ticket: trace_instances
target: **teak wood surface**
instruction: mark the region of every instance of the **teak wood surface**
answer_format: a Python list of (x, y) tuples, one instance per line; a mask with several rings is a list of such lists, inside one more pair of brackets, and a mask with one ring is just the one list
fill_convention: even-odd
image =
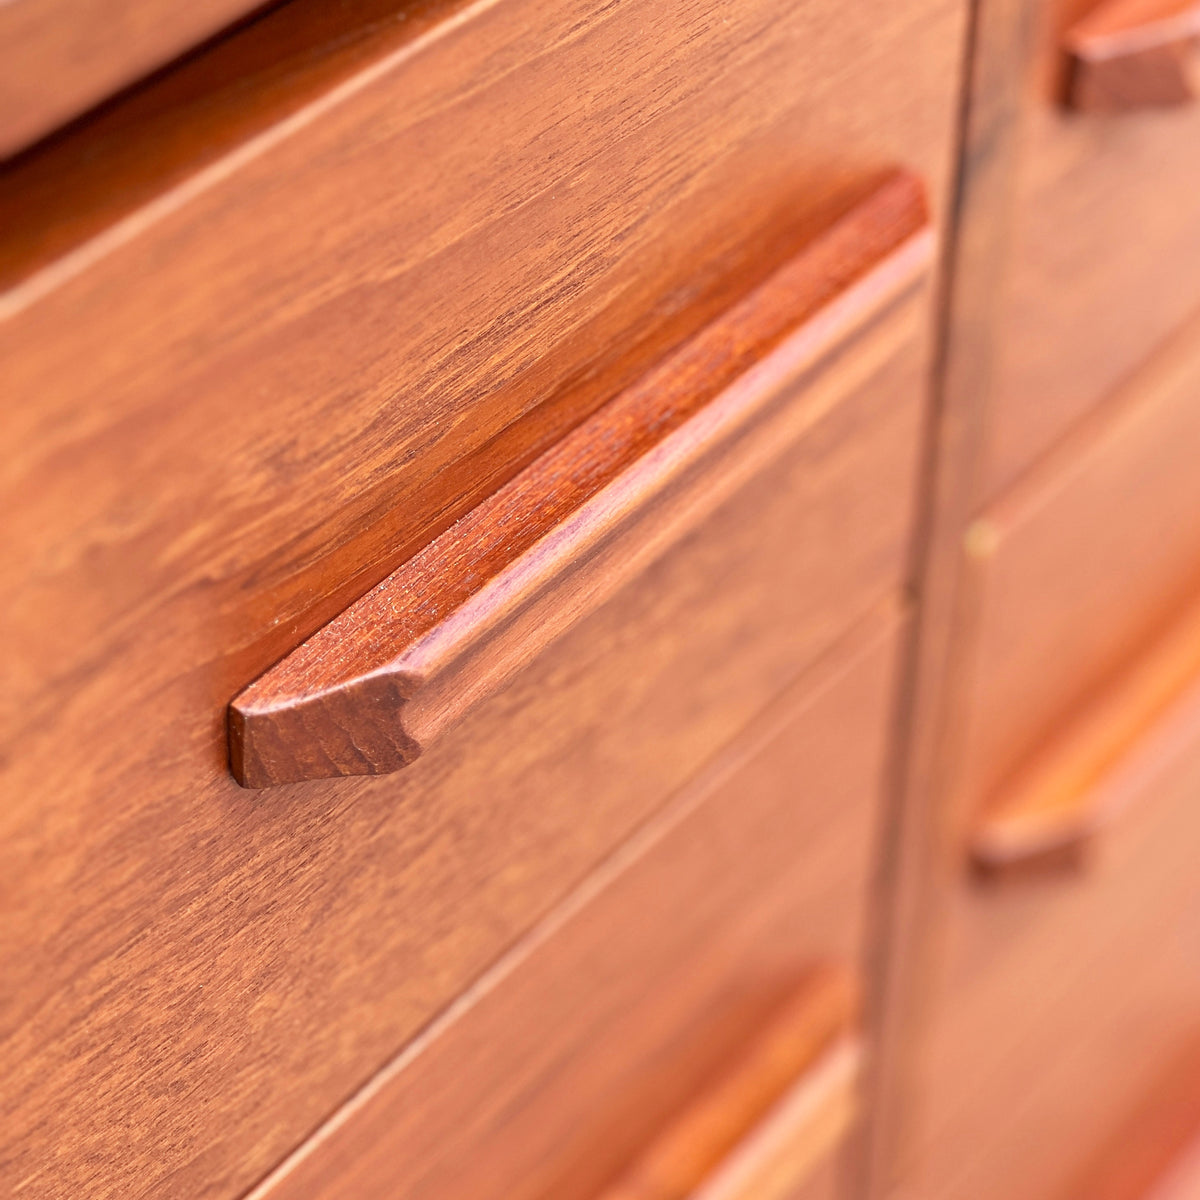
[(955, 696), (968, 724), (953, 793), (942, 801), (939, 871), (952, 884), (939, 889), (940, 948), (925, 977), (920, 1023), (908, 1027), (922, 1049), (907, 1092), (922, 1113), (899, 1160), (906, 1185), (932, 1197), (1054, 1195), (1115, 1127), (1122, 1110), (1187, 1037), (1193, 1021), (1200, 979), (1181, 949), (1194, 936), (1195, 876), (1184, 868), (1181, 844), (1195, 845), (1194, 811), (1183, 798), (1195, 785), (1196, 714), (1189, 698), (1144, 729), (1118, 758), (1122, 735), (1100, 755), (1111, 762), (1090, 799), (1102, 810), (1124, 809), (1121, 821), (1088, 853), (1089, 872), (1039, 878), (1032, 873), (1011, 889), (972, 884), (968, 868), (971, 840), (986, 806), (1015, 772), (1067, 738), (1094, 699), (1134, 671), (1194, 597), (1200, 549), (1196, 487), (1196, 324), (1191, 322), (1061, 444), (961, 533), (973, 622), (963, 633)]
[(1200, 935), (1200, 889), (1195, 870), (1195, 849), (1200, 832), (1195, 802), (1200, 776), (1196, 737), (1200, 713), (1193, 704), (1181, 728), (1164, 730), (1164, 744), (1127, 763), (1127, 776), (1106, 781), (1126, 807), (1120, 821), (1102, 840), (1091, 870), (1082, 874), (1023, 879), (1018, 886), (963, 886), (948, 912), (950, 935), (927, 1052), (924, 1100), (928, 1121), (914, 1150), (923, 1195), (942, 1200), (969, 1195), (994, 1200), (1020, 1195), (1070, 1197), (1082, 1169), (1106, 1146), (1117, 1151), (1127, 1117), (1187, 1049), (1194, 1036), (1200, 1003), (1200, 972), (1193, 949)]
[[(432, 751), (397, 776), (290, 785), (259, 803), (232, 781), (221, 753), (223, 696), (208, 693), (211, 677), (184, 673), (166, 688), (153, 668), (157, 640), (143, 635), (126, 653), (124, 671), (100, 671), (57, 719), (91, 731), (88, 771), (66, 754), (10, 760), (5, 786), (28, 803), (5, 808), (7, 880), (19, 882), (1, 947), (18, 1036), (5, 1049), (6, 1126), (17, 1155), (4, 1163), (4, 1183), (27, 1178), (48, 1194), (66, 1190), (186, 1189), (234, 1196), (260, 1178), (645, 819), (887, 589), (903, 579), (909, 543), (926, 363), (923, 298), (915, 296), (884, 313), (801, 383), (805, 398), (782, 397), (786, 452), (686, 538), (527, 667), (503, 693), (465, 717)], [(149, 1130), (145, 1159), (129, 1152), (125, 1130), (132, 1121)], [(196, 691), (214, 707), (211, 729), (196, 722)], [(167, 603), (150, 629), (186, 612)], [(45, 727), (45, 745), (57, 746), (61, 725)]]
[[(923, 276), (933, 248), (921, 184), (900, 172), (887, 180), (787, 264), (674, 350), (637, 381), (235, 699), (230, 708), (231, 766), (243, 786), (260, 787), (326, 776), (388, 773), (414, 760), (427, 743), (716, 506), (763, 459), (764, 437), (753, 432), (774, 400), (827, 351)], [(782, 431), (777, 421), (764, 440), (778, 454)]]
[[(1041, 743), (1051, 744), (1085, 708), (1087, 693), (1113, 681), (1168, 624), (1195, 587), (1194, 502), (1184, 461), (1197, 439), (1185, 414), (1195, 360), (1198, 242), (1195, 114), (1188, 110), (1115, 116), (1068, 111), (1063, 35), (1095, 1), (984, 0), (973, 9), (955, 226), (948, 247), (935, 469), (927, 482), (916, 640), (907, 686), (904, 779), (885, 891), (885, 968), (881, 976), (867, 1194), (874, 1198), (1055, 1197), (1099, 1146), (1120, 1137), (1123, 1111), (1150, 1086), (1150, 1076), (1186, 1042), (1196, 1009), (1195, 965), (1180, 948), (1194, 944), (1194, 889), (1179, 845), (1194, 842), (1194, 816), (1182, 798), (1195, 783), (1188, 702), (1153, 726), (1100, 784), (1104, 803), (1128, 806), (1083, 879), (1032, 879), (1011, 890), (974, 887), (965, 862), (984, 798)], [(1076, 451), (1096, 433), (1095, 409), (1138, 411), (1110, 395), (1123, 380), (1145, 400), (1140, 444), (1090, 457)], [(995, 571), (1016, 585), (1004, 598), (973, 585), (1007, 550), (1012, 557)], [(981, 618), (986, 625), (987, 708), (973, 688)], [(1152, 446), (1155, 404), (1174, 412)], [(971, 522), (994, 503), (1005, 519), (999, 526)]]
[[(29, 1197), (199, 1194), (225, 1200), (244, 1194), (630, 834), (905, 570), (927, 361), (928, 293), (882, 318), (806, 381), (807, 403), (788, 408), (809, 431), (739, 497), (538, 659), (399, 778), (313, 783), (258, 804), (227, 776), (224, 713), (229, 698), (395, 569), (865, 195), (890, 163), (905, 162), (926, 180), (942, 221), (964, 6), (956, 0), (716, 4), (708, 0), (509, 0), (456, 6), (405, 28), (368, 23), (342, 58), (341, 5), (307, 4), (332, 24), (296, 61), (260, 59), (263, 28), (285, 36), (300, 5), (287, 5), (8, 163), (0, 174), (2, 429), (0, 574), (21, 584), (0, 590), (7, 647), (0, 701), (0, 831), (3, 1126), (0, 1187)], [(245, 88), (205, 90), (244, 54), (262, 66)]]
[[(832, 1016), (843, 1020), (841, 973), (862, 963), (874, 854), (879, 836), (901, 623), (891, 599), (865, 616), (583, 885), (251, 1195), (262, 1200), (512, 1200), (599, 1197), (707, 1086), (740, 1060), (773, 1011), (813, 978), (814, 965), (835, 964)], [(835, 1200), (837, 1172), (827, 1163), (800, 1194), (807, 1200)]]
[(1195, 1200), (1200, 1183), (1200, 1033), (1184, 1046), (1143, 1094), (1131, 1099), (1128, 1116), (1055, 1200)]

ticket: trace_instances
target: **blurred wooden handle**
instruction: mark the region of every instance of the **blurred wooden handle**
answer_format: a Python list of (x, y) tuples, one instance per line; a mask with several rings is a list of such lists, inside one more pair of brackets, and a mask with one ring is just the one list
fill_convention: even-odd
[(682, 1111), (619, 1178), (603, 1192), (600, 1200), (785, 1200), (841, 1138), (855, 1115), (860, 1049), (854, 1034), (856, 999), (852, 980), (845, 972), (828, 968), (790, 1000), (756, 1038), (743, 1057)]
[(987, 808), (973, 835), (971, 851), (975, 867), (990, 876), (1081, 865), (1093, 836), (1139, 791), (1149, 773), (1200, 734), (1200, 602), (1196, 602), (1013, 776)]
[(436, 736), (638, 572), (804, 431), (798, 405), (785, 408), (790, 384), (923, 276), (931, 257), (932, 238), (921, 183), (905, 172), (894, 172), (819, 237), (591, 417), (234, 699), (227, 714), (231, 770), (242, 786), (257, 788), (323, 777), (387, 773), (410, 763)]
[(1106, 0), (1068, 30), (1064, 38), (1064, 48), (1070, 60), (1068, 101), (1072, 108), (1089, 112), (1120, 112), (1180, 105), (1192, 101), (1197, 93), (1197, 39), (1200, 34), (1200, 2), (1196, 0)]

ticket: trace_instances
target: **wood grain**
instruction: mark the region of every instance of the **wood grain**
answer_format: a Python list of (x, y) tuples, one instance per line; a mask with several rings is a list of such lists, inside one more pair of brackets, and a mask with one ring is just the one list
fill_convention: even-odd
[[(705, 0), (510, 0), (461, 8), (415, 37), (368, 38), (352, 70), (301, 97), (300, 107), (197, 162), (184, 152), (165, 186), (82, 238), (68, 236), (1, 299), (0, 622), (7, 633), (0, 701), (0, 1089), (4, 1135), (0, 1190), (30, 1197), (241, 1197), (633, 831), (905, 570), (931, 308), (927, 292), (834, 355), (788, 409), (809, 430), (772, 469), (448, 733), (437, 750), (394, 777), (305, 784), (258, 804), (228, 776), (225, 713), (228, 699), (477, 504), (729, 302), (721, 281), (760, 278), (866, 193), (888, 163), (912, 164), (939, 210), (948, 174), (962, 3)], [(72, 195), (78, 165), (28, 190), (11, 174), (20, 219), (0, 221), (6, 253), (48, 194)], [(189, 137), (184, 123), (153, 128), (160, 153)], [(67, 215), (87, 224), (85, 188)]]
[(1068, 101), (1080, 111), (1110, 113), (1186, 104), (1197, 96), (1198, 54), (1197, 40), (1200, 36), (1200, 5), (1193, 0), (1106, 0), (1066, 31), (1063, 44), (1071, 60)]
[(966, 716), (970, 740), (930, 835), (937, 851), (928, 858), (953, 885), (940, 887), (934, 960), (923, 981), (919, 1053), (907, 1097), (920, 1114), (894, 1172), (899, 1186), (932, 1200), (962, 1197), (1059, 1196), (1107, 1139), (1117, 1138), (1126, 1112), (1194, 1032), (1200, 984), (1196, 966), (1195, 798), (1197, 783), (1195, 702), (1184, 693), (1106, 773), (1094, 798), (1101, 809), (1125, 808), (1119, 829), (1100, 841), (1085, 877), (1031, 879), (1021, 888), (965, 887), (962, 860), (983, 803), (1017, 769), (1069, 728), (1069, 722), (1146, 650), (1193, 598), (1200, 543), (1194, 512), (1196, 326), (1193, 321), (984, 515), (981, 523), (961, 528), (962, 554), (976, 580), (963, 602), (978, 623), (964, 626), (955, 705)]
[[(146, 686), (170, 687), (173, 635), (145, 616), (168, 590), (183, 607), (167, 623), (196, 652), (187, 669), (200, 709), (211, 712), (432, 540), (733, 299), (721, 289), (760, 279), (868, 191), (887, 163), (908, 163), (940, 198), (948, 165), (958, 0), (843, 10), (829, 0), (799, 5), (753, 0), (730, 13), (710, 0), (519, 0), (457, 9), (447, 20), (377, 28), (354, 50), (352, 69), (303, 92), (300, 107), (187, 171), (187, 152), (166, 185), (120, 219), (60, 245), (60, 224), (82, 221), (102, 184), (124, 194), (130, 181), (113, 163), (129, 137), (134, 164), (190, 143), (190, 121), (148, 126), (148, 146), (123, 125), (98, 145), (83, 128), (74, 153), (29, 181), (26, 161), (4, 183), (3, 253), (43, 238), (60, 247), (0, 299), (4, 444), (22, 447), (4, 466), (4, 511), (23, 514), (2, 530), (12, 568), (28, 581), (9, 620), (14, 650), (0, 724), (16, 741), (60, 713), (84, 666), (143, 636), (158, 640)], [(915, 83), (890, 69), (896, 61), (926, 63)]]
[[(402, 1194), (410, 1200), (537, 1200), (599, 1196), (709, 1084), (735, 1063), (781, 1005), (813, 983), (815, 963), (860, 961), (895, 678), (899, 614), (890, 601), (864, 618), (521, 944), (253, 1193), (253, 1200), (377, 1200)], [(835, 1200), (834, 1172), (827, 1165), (800, 1195)], [(833, 981), (830, 1031), (844, 1011), (842, 983)]]
[(894, 791), (880, 863), (871, 960), (867, 1092), (864, 1128), (849, 1161), (849, 1194), (874, 1198), (921, 1194), (921, 1173), (928, 1165), (913, 1158), (922, 1131), (928, 1074), (925, 1053), (929, 1022), (938, 1018), (934, 984), (940, 970), (944, 920), (961, 887), (961, 848), (972, 812), (965, 812), (960, 781), (968, 704), (964, 693), (978, 598), (970, 587), (962, 545), (964, 530), (983, 502), (988, 431), (1004, 331), (1002, 313), (1011, 256), (1009, 241), (1021, 144), (1022, 85), (1030, 35), (1026, 0), (989, 0), (973, 5), (963, 51), (957, 166), (943, 260), (937, 352), (930, 383), (932, 411), (919, 502), (912, 585), (915, 597), (914, 633), (904, 664)]
[(16, 0), (0, 7), (0, 159), (47, 133), (262, 5), (262, 0), (195, 0), (186, 4), (172, 4), (164, 0)]
[[(971, 851), (975, 864), (991, 876), (1025, 870), (1049, 860), (1058, 865), (1079, 865), (1086, 857), (1092, 839), (1117, 813), (1124, 795), (1102, 785), (1122, 760), (1138, 754), (1158, 723), (1171, 721), (1167, 711), (1194, 710), (1200, 703), (1200, 603), (1194, 603), (1093, 698), (990, 799), (972, 838)], [(1188, 724), (1183, 733), (1184, 745), (1196, 740), (1200, 726)]]
[[(0, 1160), (0, 1192), (25, 1179), (29, 1195), (242, 1195), (635, 830), (905, 572), (926, 368), (924, 303), (914, 295), (851, 339), (779, 402), (782, 426), (762, 426), (786, 450), (712, 516), (444, 736), (437, 749), (397, 775), (282, 786), (263, 804), (235, 785), (224, 762), (223, 696), (207, 670), (218, 625), (188, 622), (209, 591), (144, 594), (149, 613), (116, 662), (76, 682), (71, 702), (5, 765), (4, 794), (27, 802), (2, 806), (6, 922), (0, 924), (7, 1040), (2, 1046), (7, 1158)], [(67, 728), (90, 750), (86, 766), (64, 751)], [(76, 596), (85, 614), (109, 592)], [(246, 565), (239, 576), (252, 595), (259, 576)], [(167, 632), (183, 640), (160, 662)], [(197, 706), (209, 705), (211, 727), (196, 721)]]
[[(605, 598), (735, 489), (762, 456), (746, 432), (786, 386), (853, 330), (914, 283), (928, 267), (933, 247), (921, 186), (912, 176), (898, 172), (821, 237), (700, 331), (319, 633), (234, 699), (230, 709), (231, 766), (242, 786), (264, 787), (318, 777), (385, 773), (410, 763), (431, 740)], [(689, 471), (691, 486), (678, 486)]]

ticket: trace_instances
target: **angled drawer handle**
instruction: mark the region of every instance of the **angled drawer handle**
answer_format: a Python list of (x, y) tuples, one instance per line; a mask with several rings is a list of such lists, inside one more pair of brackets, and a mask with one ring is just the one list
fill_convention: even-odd
[(1107, 0), (1066, 31), (1063, 44), (1070, 61), (1068, 100), (1072, 107), (1086, 112), (1121, 112), (1186, 104), (1195, 98), (1200, 77), (1197, 40), (1200, 35), (1200, 2), (1196, 0)]
[(786, 387), (925, 274), (933, 244), (921, 185), (910, 175), (897, 171), (791, 260), (674, 351), (234, 699), (228, 713), (231, 770), (242, 786), (258, 788), (315, 778), (386, 773), (406, 765), (474, 703), (497, 689), (545, 646), (597, 606), (779, 451), (780, 434), (753, 436)]
[(840, 1140), (855, 1118), (861, 1051), (854, 1033), (855, 1001), (853, 982), (844, 971), (826, 967), (782, 1007), (737, 1061), (673, 1119), (614, 1183), (603, 1191), (599, 1200), (786, 1200)]
[(1092, 839), (1138, 791), (1146, 775), (1200, 735), (1200, 600), (1190, 607), (1141, 655), (1016, 773), (989, 804), (972, 837), (971, 852), (976, 869), (991, 877), (1083, 866)]

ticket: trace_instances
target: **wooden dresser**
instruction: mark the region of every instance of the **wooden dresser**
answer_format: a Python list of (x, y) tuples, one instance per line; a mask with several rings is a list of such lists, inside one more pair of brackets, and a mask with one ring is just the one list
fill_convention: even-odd
[(11, 0), (0, 8), (0, 599), (7, 648), (0, 673), (0, 1196), (25, 1200), (1182, 1200), (1200, 1191), (1200, 102), (1200, 4), (1179, 0), (612, 0)]

